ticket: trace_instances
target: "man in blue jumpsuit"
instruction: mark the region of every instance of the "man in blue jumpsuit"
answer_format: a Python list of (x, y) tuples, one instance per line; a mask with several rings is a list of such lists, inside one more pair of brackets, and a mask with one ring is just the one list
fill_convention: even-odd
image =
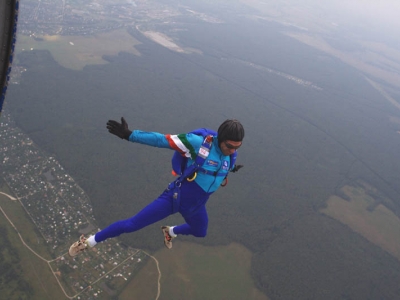
[[(167, 248), (172, 248), (172, 239), (179, 235), (192, 235), (198, 237), (206, 237), (208, 225), (208, 218), (206, 210), (206, 204), (209, 196), (223, 184), (229, 172), (237, 172), (243, 165), (231, 165), (232, 156), (241, 145), (244, 137), (244, 128), (238, 120), (230, 119), (223, 122), (218, 129), (217, 136), (212, 137), (209, 150), (204, 147), (206, 140), (203, 136), (192, 133), (173, 135), (154, 132), (146, 132), (138, 130), (130, 131), (124, 118), (121, 118), (121, 123), (111, 120), (107, 122), (107, 128), (109, 132), (123, 139), (133, 142), (161, 148), (168, 148), (179, 152), (182, 156), (187, 158), (187, 167), (193, 165), (198, 155), (203, 155), (205, 159), (200, 171), (188, 179), (186, 178), (170, 183), (167, 189), (155, 200), (131, 218), (116, 222), (86, 239), (84, 235), (70, 247), (69, 254), (73, 256), (109, 238), (115, 237), (125, 233), (134, 232), (163, 219), (172, 214), (179, 212), (185, 220), (184, 224), (177, 226), (163, 226), (162, 231), (164, 235), (164, 243)], [(180, 196), (177, 197), (177, 190)], [(178, 187), (176, 182), (180, 182)]]

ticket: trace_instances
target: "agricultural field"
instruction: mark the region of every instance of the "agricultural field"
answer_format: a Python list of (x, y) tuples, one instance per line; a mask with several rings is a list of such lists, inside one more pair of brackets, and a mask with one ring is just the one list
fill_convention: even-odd
[(29, 36), (19, 35), (16, 46), (16, 50), (17, 54), (24, 51), (37, 50), (46, 50), (50, 51), (54, 59), (63, 67), (75, 70), (82, 70), (84, 66), (94, 64), (105, 64), (108, 62), (103, 59), (103, 55), (117, 55), (120, 51), (131, 53), (136, 55), (140, 55), (139, 51), (134, 46), (141, 43), (135, 39), (124, 28), (88, 36), (63, 36), (55, 35), (51, 36), (47, 35), (43, 36)]
[[(7, 284), (1, 286), (1, 295), (7, 295), (6, 299), (30, 299), (34, 300), (51, 299), (63, 299), (64, 297), (52, 273), (49, 268), (48, 263), (40, 259), (23, 245), (19, 236), (2, 213), (0, 217), (0, 228), (1, 232), (0, 237), (2, 270), (5, 270), (4, 265), (10, 265), (6, 272), (2, 273)], [(34, 230), (34, 226), (28, 218), (25, 212), (17, 201), (10, 201), (6, 196), (0, 195), (0, 206), (10, 219), (13, 215), (13, 225), (23, 227), (24, 237), (37, 252), (46, 257), (50, 256), (39, 234)], [(1, 191), (7, 191), (2, 188)]]
[[(206, 247), (195, 243), (174, 241), (174, 247), (170, 251), (163, 249), (154, 254), (160, 265), (161, 273), (161, 295), (160, 299), (191, 299), (195, 300), (206, 299), (215, 300), (220, 299), (243, 300), (241, 299), (258, 300), (268, 300), (268, 298), (256, 288), (250, 274), (252, 253), (243, 246), (235, 243), (225, 246)], [(121, 300), (138, 299), (153, 299), (156, 291), (147, 289), (151, 282), (149, 279), (153, 278), (157, 271), (152, 262), (149, 262), (131, 282), (120, 296)]]
[(349, 198), (347, 200), (337, 196), (332, 196), (328, 199), (326, 208), (321, 210), (323, 213), (335, 219), (348, 226), (354, 231), (361, 235), (373, 243), (379, 246), (400, 260), (400, 242), (398, 238), (400, 234), (400, 219), (390, 210), (383, 204), (389, 200), (378, 201), (372, 197), (374, 189), (365, 183), (359, 186), (346, 186), (342, 188), (342, 192)]

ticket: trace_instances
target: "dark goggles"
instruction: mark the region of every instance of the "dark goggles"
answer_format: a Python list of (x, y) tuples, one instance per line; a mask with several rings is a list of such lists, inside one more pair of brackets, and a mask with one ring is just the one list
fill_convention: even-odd
[(225, 146), (229, 149), (234, 149), (235, 150), (241, 147), (241, 143), (239, 146), (234, 146), (229, 143), (225, 141), (224, 142)]

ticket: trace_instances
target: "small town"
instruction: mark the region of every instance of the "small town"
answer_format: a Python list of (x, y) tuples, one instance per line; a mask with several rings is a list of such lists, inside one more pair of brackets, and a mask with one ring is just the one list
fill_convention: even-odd
[[(101, 1), (97, 0), (86, 2), (82, 5), (82, 2), (68, 1), (63, 0), (47, 2), (30, 0), (21, 2), (21, 19), (18, 26), (18, 32), (24, 35), (36, 37), (44, 35), (89, 35), (101, 32), (114, 30), (125, 26), (152, 23), (151, 21), (161, 21), (178, 15), (187, 14), (196, 14), (183, 7), (172, 8), (169, 6), (145, 0), (133, 1), (129, 0), (119, 1)], [(201, 19), (207, 17), (200, 14), (197, 17)]]
[(78, 239), (80, 234), (94, 234), (98, 229), (92, 211), (90, 200), (85, 193), (54, 157), (48, 157), (37, 147), (33, 141), (16, 126), (7, 112), (2, 112), (0, 127), (0, 175), (12, 192), (12, 198), (19, 202), (28, 214), (32, 222), (43, 238), (52, 257), (49, 263), (52, 272), (57, 275), (60, 285), (68, 298), (85, 299), (91, 299), (105, 293), (108, 297), (114, 295), (123, 288), (149, 258), (147, 254), (140, 250), (131, 248), (119, 243), (117, 239), (112, 239), (95, 247), (76, 257), (72, 258), (67, 254), (68, 248), (73, 241)]

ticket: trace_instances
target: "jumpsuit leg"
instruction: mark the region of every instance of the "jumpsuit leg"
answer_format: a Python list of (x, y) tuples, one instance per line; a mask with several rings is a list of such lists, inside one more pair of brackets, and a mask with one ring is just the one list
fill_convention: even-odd
[(127, 219), (118, 221), (110, 225), (104, 229), (95, 234), (95, 242), (101, 242), (109, 238), (115, 237), (120, 235), (124, 233), (128, 233), (136, 231), (165, 218), (173, 213), (172, 208), (172, 198), (171, 191), (165, 191), (162, 195), (144, 208), (138, 213), (132, 217)]
[(204, 205), (199, 208), (199, 209), (195, 214), (188, 216), (181, 215), (185, 218), (186, 224), (184, 224), (174, 227), (173, 230), (175, 234), (192, 235), (196, 237), (205, 237), (207, 233), (208, 223), (208, 217), (205, 205)]

